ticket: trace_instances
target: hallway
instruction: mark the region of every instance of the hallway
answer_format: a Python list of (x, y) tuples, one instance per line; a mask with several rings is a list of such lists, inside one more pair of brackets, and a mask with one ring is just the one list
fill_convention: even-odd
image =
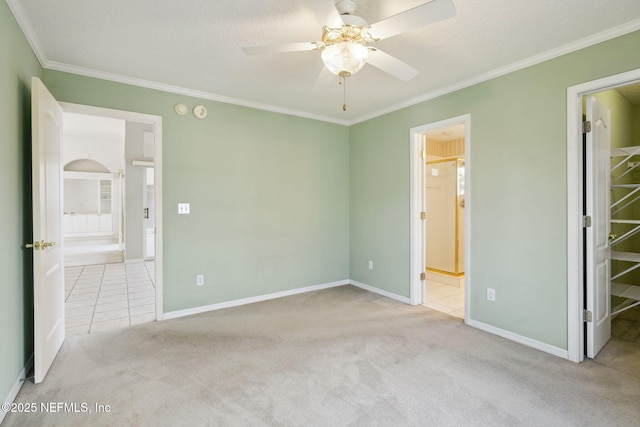
[(66, 335), (85, 334), (122, 328), (141, 323), (155, 320), (155, 261), (146, 262), (107, 264), (65, 267), (65, 295)]

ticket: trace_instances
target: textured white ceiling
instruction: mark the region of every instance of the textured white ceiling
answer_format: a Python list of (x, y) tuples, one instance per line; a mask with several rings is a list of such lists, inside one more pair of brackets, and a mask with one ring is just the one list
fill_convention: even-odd
[[(347, 81), (347, 112), (342, 111), (342, 88), (335, 79), (328, 87), (316, 87), (323, 65), (318, 51), (252, 56), (245, 55), (241, 46), (320, 40), (322, 26), (304, 0), (108, 0), (6, 0), (44, 67), (122, 81), (137, 80), (141, 85), (341, 123), (353, 123), (473, 82), (640, 28), (640, 0), (510, 0), (455, 0), (458, 12), (455, 18), (378, 42), (375, 46), (417, 68), (421, 73), (409, 82), (400, 81), (371, 66), (366, 66)], [(357, 14), (371, 23), (425, 2), (421, 0), (359, 0)]]

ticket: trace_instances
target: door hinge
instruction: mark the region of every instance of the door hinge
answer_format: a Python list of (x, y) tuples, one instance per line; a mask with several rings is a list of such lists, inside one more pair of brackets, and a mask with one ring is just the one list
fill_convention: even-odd
[(426, 274), (427, 273), (423, 272), (420, 275), (420, 280), (422, 281), (426, 280)]
[(583, 121), (582, 127), (582, 131), (583, 133), (587, 133), (591, 132), (591, 121)]
[(426, 157), (426, 150), (421, 150), (420, 153), (420, 157), (423, 159), (427, 158)]
[(587, 228), (591, 227), (592, 223), (592, 221), (591, 216), (583, 216), (582, 219), (582, 226), (583, 228)]
[(584, 310), (583, 313), (583, 322), (592, 322), (592, 312), (588, 310)]
[(421, 213), (420, 211), (420, 218), (421, 220), (425, 220), (426, 218), (426, 212), (422, 211)]

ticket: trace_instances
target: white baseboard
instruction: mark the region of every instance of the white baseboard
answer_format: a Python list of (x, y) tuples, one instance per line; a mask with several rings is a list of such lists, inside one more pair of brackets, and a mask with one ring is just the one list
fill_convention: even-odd
[[(14, 402), (25, 380), (27, 374), (31, 369), (33, 365), (33, 353), (22, 370), (13, 386), (4, 400), (3, 403), (10, 404)], [(0, 424), (2, 423), (7, 413), (0, 408)]]
[(470, 318), (468, 325), (481, 330), (497, 335), (510, 340), (527, 346), (550, 354), (561, 358), (568, 359), (569, 357), (568, 351), (530, 338), (499, 328), (471, 319)]
[(387, 297), (397, 301), (411, 305), (410, 297), (409, 298), (389, 292), (369, 285), (352, 280), (348, 281), (352, 285), (365, 290)]
[(314, 291), (345, 285), (351, 283), (348, 279), (339, 281), (316, 285), (279, 292), (252, 297), (225, 302), (169, 312), (164, 313), (163, 319), (166, 320), (217, 310), (239, 306), (268, 300)]

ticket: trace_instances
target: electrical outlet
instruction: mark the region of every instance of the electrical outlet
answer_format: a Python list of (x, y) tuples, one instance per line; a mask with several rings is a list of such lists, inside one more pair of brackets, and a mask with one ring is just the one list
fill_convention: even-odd
[(373, 268), (373, 262), (374, 261), (370, 260), (368, 262), (368, 267), (371, 271)]
[(196, 285), (199, 286), (203, 286), (204, 284), (204, 275), (197, 275), (196, 278)]
[(496, 293), (495, 289), (491, 288), (487, 288), (487, 300), (494, 302), (495, 302), (496, 298)]

